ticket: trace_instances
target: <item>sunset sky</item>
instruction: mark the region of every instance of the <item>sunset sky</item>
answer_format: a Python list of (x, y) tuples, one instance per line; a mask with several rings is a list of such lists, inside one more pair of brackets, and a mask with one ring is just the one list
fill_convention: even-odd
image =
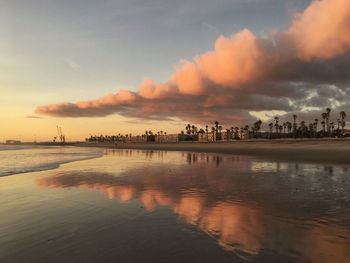
[(0, 142), (7, 139), (34, 140), (51, 140), (56, 134), (56, 125), (62, 126), (63, 131), (69, 140), (83, 139), (91, 134), (142, 133), (146, 130), (179, 132), (187, 121), (199, 125), (212, 124), (216, 119), (229, 127), (253, 123), (258, 117), (264, 121), (277, 114), (284, 115), (284, 119), (295, 113), (306, 121), (319, 116), (324, 108), (331, 107), (336, 121), (340, 110), (350, 113), (350, 0), (325, 0), (321, 1), (299, 0), (125, 0), (0, 0)]

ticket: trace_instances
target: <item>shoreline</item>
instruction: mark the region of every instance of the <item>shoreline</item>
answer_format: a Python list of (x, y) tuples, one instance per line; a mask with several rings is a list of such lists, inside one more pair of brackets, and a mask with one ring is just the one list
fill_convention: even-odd
[(177, 151), (200, 152), (224, 154), (243, 155), (255, 156), (260, 158), (272, 160), (291, 161), (314, 163), (333, 164), (350, 164), (350, 140), (346, 139), (325, 139), (319, 140), (315, 139), (297, 140), (292, 139), (288, 140), (251, 140), (226, 142), (204, 143), (194, 142), (166, 143), (84, 143), (78, 144), (75, 146), (88, 147), (96, 147), (112, 149), (124, 149), (147, 150), (172, 151)]

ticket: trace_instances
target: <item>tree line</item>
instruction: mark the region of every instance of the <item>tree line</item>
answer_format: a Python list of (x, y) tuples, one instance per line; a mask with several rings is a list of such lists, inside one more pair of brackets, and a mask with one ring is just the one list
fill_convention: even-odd
[[(202, 129), (192, 124), (187, 124), (184, 129), (178, 135), (178, 141), (196, 141), (200, 139), (209, 141), (209, 135), (211, 141), (236, 140), (251, 138), (263, 138), (267, 139), (286, 138), (317, 138), (330, 137), (337, 138), (350, 136), (345, 130), (346, 122), (346, 113), (343, 111), (340, 112), (336, 121), (331, 120), (331, 108), (327, 108), (320, 116), (320, 120), (316, 117), (312, 122), (308, 123), (302, 120), (299, 123), (298, 116), (294, 114), (291, 121), (282, 122), (277, 115), (272, 121), (267, 124), (268, 130), (262, 132), (261, 129), (263, 122), (259, 119), (251, 125), (239, 126), (232, 126), (226, 129), (217, 121), (214, 122), (213, 126), (205, 125)], [(166, 138), (168, 134), (163, 130), (155, 132), (149, 130), (144, 132), (142, 135), (132, 136), (132, 134), (104, 135), (90, 135), (90, 137), (85, 139), (88, 142), (125, 142), (134, 140), (151, 142), (161, 138)]]

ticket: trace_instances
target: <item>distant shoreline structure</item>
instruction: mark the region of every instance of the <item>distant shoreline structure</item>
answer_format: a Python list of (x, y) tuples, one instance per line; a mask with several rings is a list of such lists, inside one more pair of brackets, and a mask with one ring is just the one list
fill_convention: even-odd
[(7, 145), (18, 145), (23, 143), (19, 140), (6, 140), (5, 143)]

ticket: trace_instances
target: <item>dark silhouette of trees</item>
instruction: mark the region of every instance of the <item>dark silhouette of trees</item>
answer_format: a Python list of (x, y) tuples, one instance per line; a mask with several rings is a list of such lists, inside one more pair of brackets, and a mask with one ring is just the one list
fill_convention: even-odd
[[(275, 116), (267, 126), (269, 130), (261, 132), (261, 128), (264, 123), (260, 120), (255, 121), (251, 126), (247, 125), (239, 127), (235, 126), (231, 126), (231, 128), (225, 128), (221, 125), (219, 125), (219, 121), (214, 121), (214, 126), (210, 129), (208, 125), (203, 128), (198, 127), (193, 124), (187, 124), (185, 127), (186, 132), (182, 131), (174, 137), (181, 141), (196, 141), (200, 138), (205, 141), (209, 141), (209, 135), (211, 132), (211, 138), (216, 141), (225, 140), (229, 141), (233, 140), (249, 138), (267, 138), (271, 139), (278, 138), (310, 138), (333, 137), (342, 137), (349, 136), (349, 132), (346, 131), (346, 114), (343, 110), (339, 113), (339, 117), (336, 122), (331, 120), (331, 109), (327, 108), (321, 115), (322, 120), (321, 122), (316, 117), (312, 122), (307, 123), (303, 120), (301, 120), (298, 126), (297, 121), (297, 115), (293, 115), (293, 122), (286, 120), (280, 123), (280, 116)], [(131, 133), (123, 135), (119, 133), (116, 135), (92, 135), (84, 140), (90, 143), (106, 143), (129, 142), (135, 141), (154, 142), (165, 142), (168, 135), (165, 131), (161, 130), (153, 133), (151, 130), (146, 130), (144, 134), (133, 136)], [(321, 123), (321, 127), (319, 131), (318, 124)]]
[(275, 127), (277, 136), (278, 136), (279, 128), (279, 117), (276, 116), (274, 119), (275, 123), (274, 125)]
[(260, 120), (256, 121), (253, 125), (252, 129), (253, 135), (253, 137), (258, 137), (258, 134), (261, 128), (262, 122), (263, 121)]

